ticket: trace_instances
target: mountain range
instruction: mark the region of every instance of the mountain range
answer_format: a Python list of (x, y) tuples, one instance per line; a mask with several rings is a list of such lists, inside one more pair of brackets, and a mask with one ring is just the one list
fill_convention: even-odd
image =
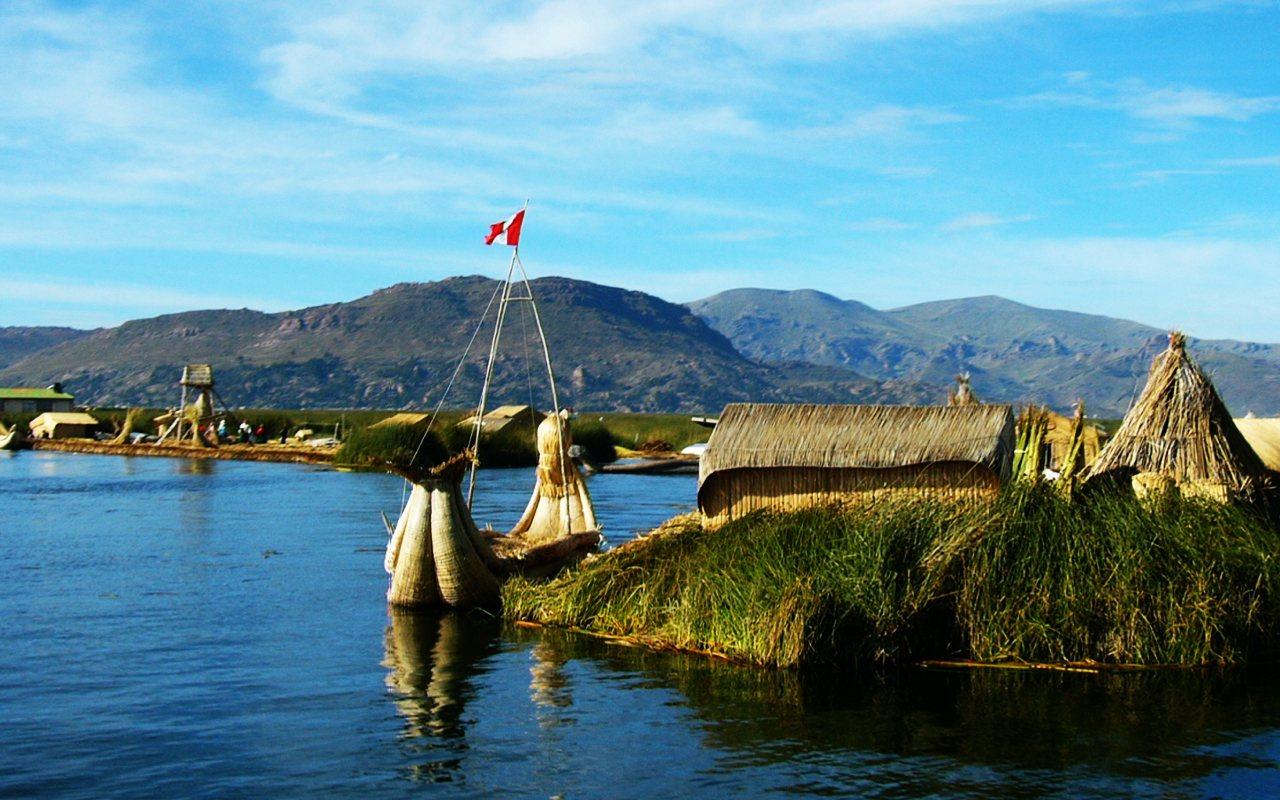
[[(245, 309), (193, 311), (131, 321), (32, 350), (0, 371), (0, 385), (43, 385), (59, 380), (83, 402), (104, 405), (170, 406), (177, 403), (182, 363), (212, 363), (220, 396), (231, 405), (267, 407), (416, 408), (434, 405), (453, 376), (448, 406), (464, 407), (477, 402), (493, 326), (475, 327), (501, 284), (474, 276), (392, 286), (356, 300), (273, 314)], [(845, 368), (828, 365), (765, 363), (746, 358), (723, 336), (685, 308), (644, 293), (551, 276), (531, 282), (557, 370), (557, 386), (562, 404), (600, 410), (713, 411), (734, 400), (853, 402), (925, 402), (936, 398), (936, 388), (904, 381), (869, 380)], [(508, 312), (489, 403), (532, 403), (546, 408), (550, 399), (530, 305), (516, 302)]]
[[(981, 399), (1004, 402), (1044, 402), (1062, 410), (1081, 397), (1092, 414), (1120, 416), (1142, 385), (1151, 358), (1164, 347), (1166, 331), (1109, 317), (1035, 308), (993, 296), (950, 300), (882, 310), (815, 291), (731, 290), (682, 306), (639, 292), (553, 276), (532, 282), (553, 357), (561, 403), (589, 410), (712, 412), (735, 400), (939, 403), (957, 373), (968, 372)], [(211, 362), (225, 401), (238, 406), (415, 408), (434, 405), (453, 375), (447, 407), (465, 407), (477, 399), (493, 325), (475, 328), (500, 283), (481, 276), (391, 286), (356, 300), (272, 314), (247, 309), (192, 311), (127, 322), (117, 327), (86, 331), (65, 328), (0, 328), (0, 385), (44, 385), (57, 381), (91, 405), (175, 405), (182, 363)], [(1234, 413), (1280, 414), (1280, 346), (1221, 340), (1192, 340), (1192, 353), (1210, 371)], [(545, 406), (549, 400), (531, 309), (519, 302), (508, 312), (490, 402), (529, 402)]]
[[(1152, 358), (1166, 347), (1168, 331), (1105, 316), (1036, 308), (993, 296), (931, 302), (883, 311), (816, 291), (736, 289), (688, 304), (694, 312), (727, 337), (746, 356), (764, 361), (791, 360), (848, 368), (876, 380), (903, 380), (943, 386), (961, 372), (970, 372), (974, 388), (982, 399), (1013, 403), (1040, 402), (1062, 410), (1083, 398), (1090, 412), (1113, 417), (1122, 415), (1144, 383)], [(1190, 340), (1191, 353), (1212, 377), (1234, 413), (1280, 414), (1280, 346), (1225, 340)]]

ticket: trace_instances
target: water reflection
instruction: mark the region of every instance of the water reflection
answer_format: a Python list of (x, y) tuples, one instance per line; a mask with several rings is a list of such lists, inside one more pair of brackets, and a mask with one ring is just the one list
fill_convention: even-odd
[(572, 710), (574, 704), (573, 687), (566, 666), (570, 659), (570, 655), (555, 638), (549, 637), (537, 642), (530, 651), (531, 664), (530, 669), (530, 697), (534, 705), (537, 724), (544, 733), (553, 733), (554, 729), (573, 724), (575, 720)]
[(994, 791), (1010, 797), (1041, 796), (1048, 786), (1090, 793), (1110, 787), (1191, 787), (1212, 781), (1216, 790), (1257, 788), (1259, 779), (1274, 785), (1278, 753), (1251, 740), (1258, 732), (1274, 730), (1280, 715), (1279, 682), (1270, 674), (1174, 671), (1096, 676), (991, 671), (928, 673), (913, 670), (892, 674), (806, 673), (755, 669), (710, 660), (616, 647), (564, 632), (508, 629), (507, 636), (556, 653), (556, 664), (581, 660), (610, 673), (640, 675), (648, 687), (674, 689), (700, 723), (707, 747), (732, 754), (735, 768), (816, 767), (826, 778), (804, 789), (818, 792), (856, 785), (855, 777), (877, 776), (877, 795), (984, 794)]
[(477, 665), (497, 651), (500, 625), (483, 617), (430, 611), (418, 611), (390, 608), (385, 640), (386, 685), (394, 696), (397, 711), (405, 720), (405, 738), (428, 737), (460, 738), (464, 736), (463, 714), (467, 701), (475, 691), (474, 679), (479, 671)]
[(216, 468), (214, 459), (190, 459), (183, 458), (175, 460), (178, 474), (205, 475), (210, 475), (215, 473)]

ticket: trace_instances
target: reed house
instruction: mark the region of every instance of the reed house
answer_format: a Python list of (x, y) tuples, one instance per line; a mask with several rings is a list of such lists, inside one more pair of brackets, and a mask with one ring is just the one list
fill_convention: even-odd
[(1168, 348), (1154, 359), (1145, 388), (1085, 477), (1086, 484), (1110, 484), (1124, 488), (1126, 483), (1137, 496), (1174, 489), (1191, 496), (1225, 501), (1254, 498), (1266, 482), (1266, 468), (1232, 418), (1209, 378), (1186, 352), (1186, 337), (1179, 332), (1172, 332)]
[(895, 406), (742, 403), (726, 406), (701, 458), (698, 500), (705, 524), (715, 526), (758, 510), (789, 510), (836, 503), (862, 503), (883, 497), (915, 494), (953, 501), (992, 497), (1010, 476), (1014, 443), (1014, 418), (1007, 405)]

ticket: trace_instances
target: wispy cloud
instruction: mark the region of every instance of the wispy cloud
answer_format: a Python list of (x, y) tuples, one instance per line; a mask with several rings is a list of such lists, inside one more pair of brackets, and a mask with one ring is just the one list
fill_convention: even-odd
[(985, 212), (972, 212), (955, 217), (941, 224), (942, 229), (948, 231), (960, 231), (996, 227), (1030, 221), (1035, 217), (1031, 215), (1020, 215), (1008, 216)]
[(883, 217), (878, 217), (856, 221), (851, 226), (854, 230), (868, 232), (899, 232), (914, 229), (917, 225), (893, 218)]
[(1225, 167), (1280, 167), (1280, 154), (1275, 155), (1244, 158), (1220, 159), (1212, 163), (1218, 166)]
[(1065, 74), (1062, 87), (1017, 99), (1016, 104), (1073, 107), (1117, 111), (1155, 130), (1140, 134), (1146, 137), (1176, 138), (1177, 132), (1185, 130), (1197, 122), (1212, 120), (1242, 122), (1280, 111), (1280, 95), (1251, 96), (1193, 86), (1177, 85), (1153, 86), (1143, 80), (1135, 78), (1113, 81), (1098, 79), (1086, 72), (1073, 72)]
[(56, 305), (86, 305), (110, 309), (126, 308), (131, 310), (144, 309), (155, 311), (221, 308), (254, 308), (260, 310), (284, 310), (287, 305), (269, 298), (251, 295), (234, 295), (198, 292), (188, 292), (158, 288), (154, 286), (77, 280), (73, 281), (55, 277), (31, 276), (20, 280), (0, 279), (0, 294), (42, 298), (41, 302)]

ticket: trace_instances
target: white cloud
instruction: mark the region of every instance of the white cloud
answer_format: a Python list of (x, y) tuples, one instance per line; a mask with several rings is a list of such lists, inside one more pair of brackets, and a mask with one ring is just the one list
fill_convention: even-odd
[(1153, 86), (1139, 79), (1112, 81), (1100, 80), (1085, 72), (1069, 72), (1063, 78), (1066, 88), (1053, 90), (1017, 99), (1016, 105), (1044, 105), (1089, 108), (1121, 112), (1151, 128), (1136, 135), (1144, 142), (1176, 140), (1179, 132), (1200, 121), (1211, 120), (1245, 122), (1260, 116), (1280, 111), (1280, 95), (1250, 96), (1191, 86)]
[(862, 220), (855, 222), (851, 226), (854, 230), (868, 232), (893, 232), (909, 230), (919, 226), (893, 218), (883, 217), (876, 217)]
[(31, 276), (20, 280), (0, 279), (0, 294), (15, 296), (40, 298), (41, 304), (64, 305), (84, 305), (102, 308), (175, 312), (196, 309), (225, 308), (246, 308), (282, 310), (288, 306), (259, 296), (213, 294), (202, 292), (185, 292), (154, 286), (77, 280), (73, 281), (53, 277)]
[(1035, 218), (1031, 215), (1006, 216), (985, 212), (974, 212), (961, 215), (942, 223), (941, 228), (948, 231), (959, 231), (995, 227), (1030, 221)]
[(1280, 154), (1276, 155), (1246, 158), (1242, 158), (1220, 159), (1214, 162), (1215, 165), (1223, 167), (1280, 167)]

